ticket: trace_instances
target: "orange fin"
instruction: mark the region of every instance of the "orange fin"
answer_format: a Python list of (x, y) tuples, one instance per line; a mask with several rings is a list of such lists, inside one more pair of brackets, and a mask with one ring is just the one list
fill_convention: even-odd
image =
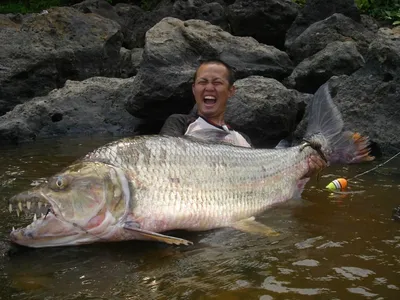
[(356, 153), (351, 162), (371, 161), (375, 159), (375, 157), (369, 155), (370, 151), (370, 150), (369, 146), (370, 142), (368, 137), (361, 136), (359, 133), (356, 132), (352, 134), (352, 139), (354, 143), (356, 149)]

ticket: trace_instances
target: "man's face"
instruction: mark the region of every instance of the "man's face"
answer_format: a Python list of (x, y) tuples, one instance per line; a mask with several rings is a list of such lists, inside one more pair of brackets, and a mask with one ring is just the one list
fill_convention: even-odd
[(192, 90), (196, 101), (199, 114), (215, 122), (218, 121), (222, 121), (228, 98), (232, 96), (235, 91), (235, 87), (230, 85), (228, 79), (228, 71), (224, 65), (215, 63), (201, 65), (197, 71), (197, 76), (193, 85)]

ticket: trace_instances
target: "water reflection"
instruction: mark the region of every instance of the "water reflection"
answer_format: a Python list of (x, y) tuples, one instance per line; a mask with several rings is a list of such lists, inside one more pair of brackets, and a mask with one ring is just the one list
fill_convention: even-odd
[(230, 228), (198, 233), (178, 232), (174, 234), (194, 242), (192, 247), (175, 247), (156, 243), (136, 242), (126, 242), (43, 249), (29, 249), (10, 245), (8, 239), (10, 227), (24, 225), (26, 221), (8, 213), (6, 199), (18, 192), (38, 183), (97, 146), (104, 144), (108, 139), (93, 138), (85, 140), (62, 140), (44, 141), (16, 148), (0, 149), (0, 281), (0, 299), (243, 299), (299, 299), (312, 297), (336, 299), (363, 298), (374, 298), (397, 299), (400, 294), (400, 223), (391, 220), (392, 209), (400, 203), (397, 195), (400, 184), (399, 161), (394, 161), (376, 172), (371, 172), (351, 183), (351, 194), (332, 194), (324, 190), (325, 184), (338, 177), (351, 177), (370, 168), (373, 164), (333, 168), (326, 171), (319, 182), (313, 180), (308, 184), (302, 200), (288, 202), (272, 209), (259, 217), (259, 221), (281, 232), (281, 237), (267, 238), (240, 232)]

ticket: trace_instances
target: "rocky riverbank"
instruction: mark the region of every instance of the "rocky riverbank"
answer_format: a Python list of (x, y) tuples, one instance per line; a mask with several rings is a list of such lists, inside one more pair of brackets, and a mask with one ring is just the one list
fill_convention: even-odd
[(303, 115), (308, 100), (320, 85), (329, 80), (334, 99), (343, 114), (347, 128), (368, 135), (387, 155), (399, 151), (400, 141), (397, 137), (400, 120), (400, 27), (381, 27), (372, 19), (359, 13), (352, 0), (323, 1), (309, 0), (303, 9), (291, 1), (283, 0), (253, 1), (248, 0), (226, 1), (219, 0), (163, 1), (152, 11), (143, 11), (140, 7), (122, 3), (113, 6), (103, 0), (88, 0), (70, 7), (56, 7), (38, 14), (20, 15), (0, 15), (0, 139), (2, 144), (33, 140), (54, 135), (82, 135), (98, 133), (124, 134), (157, 133), (164, 120), (173, 113), (188, 113), (194, 104), (191, 92), (191, 81), (195, 68), (202, 59), (217, 57), (232, 65), (236, 72), (238, 92), (229, 102), (227, 119), (234, 127), (248, 135), (256, 147), (268, 147), (294, 132)]

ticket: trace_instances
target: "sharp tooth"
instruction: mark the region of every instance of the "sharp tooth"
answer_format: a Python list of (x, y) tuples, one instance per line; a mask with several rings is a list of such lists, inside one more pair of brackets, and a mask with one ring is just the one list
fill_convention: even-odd
[(18, 207), (21, 212), (22, 210), (22, 203), (20, 202), (18, 202)]
[(10, 202), (9, 207), (9, 211), (11, 214), (12, 210), (12, 204)]
[(30, 210), (31, 206), (31, 202), (29, 201), (27, 201), (27, 209)]
[(16, 210), (17, 216), (18, 218), (20, 215), (20, 213), (18, 209)]
[(39, 210), (40, 209), (42, 205), (42, 204), (39, 200), (38, 205)]
[(15, 231), (15, 227), (13, 225), (12, 230), (13, 231)]
[(33, 219), (34, 222), (37, 221), (37, 216), (35, 212)]

